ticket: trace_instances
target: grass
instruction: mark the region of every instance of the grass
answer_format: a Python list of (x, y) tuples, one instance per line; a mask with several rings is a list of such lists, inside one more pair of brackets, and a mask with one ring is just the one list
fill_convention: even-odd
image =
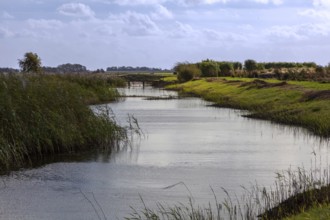
[(118, 126), (109, 116), (106, 108), (96, 116), (88, 105), (89, 104), (115, 100), (119, 97), (116, 90), (111, 88), (108, 81), (92, 76), (71, 75), (67, 76), (53, 75), (27, 75), (17, 74), (15, 75), (0, 75), (0, 170), (5, 171), (21, 167), (32, 163), (32, 158), (40, 159), (50, 155), (65, 153), (74, 153), (92, 149), (104, 149), (111, 150), (118, 146), (120, 141), (127, 138), (127, 134), (125, 129)]
[(248, 188), (242, 187), (243, 193), (242, 197), (232, 196), (223, 188), (226, 198), (219, 202), (213, 190), (214, 200), (209, 202), (207, 206), (202, 206), (195, 204), (194, 199), (190, 197), (188, 203), (179, 203), (174, 205), (170, 205), (157, 204), (156, 208), (149, 208), (141, 198), (144, 207), (141, 211), (133, 209), (132, 213), (125, 219), (130, 220), (170, 220), (174, 219), (187, 220), (222, 220), (226, 219), (237, 220), (252, 220), (257, 219), (270, 220), (285, 219), (289, 220), (294, 219), (306, 219), (305, 216), (310, 216), (310, 219), (328, 219), (330, 212), (329, 200), (330, 198), (330, 175), (329, 171), (330, 167), (322, 168), (312, 167), (309, 171), (303, 168), (291, 169), (277, 173), (277, 177), (275, 183), (270, 187), (262, 187), (256, 184)]
[(173, 75), (169, 75), (171, 76), (166, 76), (163, 78), (162, 79), (163, 81), (168, 82), (176, 82), (177, 80), (177, 76)]
[(304, 211), (301, 213), (297, 215), (285, 218), (285, 220), (326, 220), (330, 219), (330, 205), (328, 204), (324, 204), (320, 205), (316, 205), (312, 208)]
[(300, 126), (306, 128), (315, 134), (325, 137), (330, 137), (330, 83), (306, 82), (284, 82), (276, 80), (259, 80), (247, 78), (209, 78), (190, 81), (182, 84), (173, 84), (166, 88), (178, 90), (184, 93), (189, 93), (213, 102), (218, 106), (235, 108), (249, 110), (250, 112), (249, 117), (264, 119), (286, 124)]

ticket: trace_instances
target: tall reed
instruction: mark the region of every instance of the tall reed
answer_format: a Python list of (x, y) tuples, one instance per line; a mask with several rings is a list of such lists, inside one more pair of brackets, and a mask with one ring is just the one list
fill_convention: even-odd
[(170, 206), (166, 206), (160, 203), (153, 209), (147, 207), (142, 199), (144, 207), (142, 210), (133, 209), (132, 213), (125, 219), (128, 220), (170, 220), (174, 219), (183, 220), (239, 220), (245, 220), (264, 219), (269, 220), (274, 219), (282, 219), (313, 207), (317, 204), (330, 204), (330, 166), (322, 167), (322, 163), (318, 164), (315, 162), (309, 170), (302, 168), (293, 169), (291, 168), (285, 171), (278, 172), (276, 180), (271, 187), (264, 187), (260, 186), (256, 183), (249, 188), (242, 187), (243, 192), (241, 197), (233, 196), (223, 188), (226, 197), (220, 202), (212, 189), (214, 196), (214, 201), (205, 206), (198, 205), (193, 198), (189, 198), (188, 203), (180, 203)]
[[(95, 115), (87, 104), (107, 101), (116, 100), (118, 96), (117, 92), (106, 84), (98, 84), (100, 81), (91, 80), (70, 76), (71, 78), (63, 76), (49, 76), (14, 74), (16, 75), (0, 75), (0, 170), (5, 170), (20, 167), (30, 161), (32, 157), (42, 158), (49, 154), (64, 153), (71, 153), (89, 149), (93, 149), (101, 147), (111, 149), (121, 140), (127, 138), (127, 134), (125, 129), (117, 125), (106, 113)], [(91, 84), (84, 86), (84, 81)]]

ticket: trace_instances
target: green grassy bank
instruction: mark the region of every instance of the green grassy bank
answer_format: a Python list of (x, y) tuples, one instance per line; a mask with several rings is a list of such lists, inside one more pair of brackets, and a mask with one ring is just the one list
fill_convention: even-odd
[(330, 137), (330, 83), (308, 82), (286, 81), (281, 81), (272, 79), (268, 80), (264, 80), (247, 78), (236, 78), (228, 77), (226, 78), (206, 78), (168, 86), (168, 88), (195, 95), (209, 101), (214, 102), (217, 106), (243, 109), (250, 110), (249, 117), (271, 120), (275, 122), (304, 127), (316, 134), (325, 137)]
[(287, 220), (326, 220), (330, 219), (330, 205), (315, 205), (314, 207), (301, 213), (297, 215), (286, 218), (284, 219)]
[(18, 168), (31, 162), (31, 158), (38, 159), (42, 158), (48, 155), (63, 153), (73, 153), (102, 147), (108, 149), (112, 149), (118, 141), (126, 138), (126, 131), (115, 123), (105, 112), (95, 115), (88, 105), (103, 102), (116, 100), (118, 96), (116, 89), (112, 89), (111, 86), (118, 85), (125, 83), (117, 79), (105, 79), (100, 76), (78, 75), (32, 75), (16, 74), (14, 75), (0, 75), (0, 170), (4, 171), (15, 168)]

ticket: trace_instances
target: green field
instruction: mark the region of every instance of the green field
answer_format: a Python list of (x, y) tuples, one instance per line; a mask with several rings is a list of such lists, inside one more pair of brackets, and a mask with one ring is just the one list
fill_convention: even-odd
[[(273, 79), (265, 80), (246, 78), (236, 78), (228, 77), (226, 78), (206, 78), (190, 81), (180, 84), (174, 84), (167, 87), (167, 88), (194, 95), (215, 103), (216, 106), (227, 107), (249, 110), (251, 112), (246, 116), (250, 117), (269, 120), (280, 123), (299, 126), (306, 128), (315, 134), (325, 137), (330, 137), (330, 83), (287, 81), (281, 81)], [(164, 79), (168, 81), (174, 78)]]

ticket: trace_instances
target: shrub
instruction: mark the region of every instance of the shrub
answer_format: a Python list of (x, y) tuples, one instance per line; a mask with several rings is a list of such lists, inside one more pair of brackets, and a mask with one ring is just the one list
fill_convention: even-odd
[(178, 80), (181, 82), (185, 82), (191, 80), (195, 77), (199, 77), (201, 75), (201, 71), (200, 70), (197, 66), (196, 64), (182, 63), (180, 63), (176, 65), (174, 69), (177, 75)]
[(256, 61), (254, 60), (249, 59), (244, 62), (244, 67), (248, 72), (252, 72), (258, 69), (258, 65)]
[(234, 69), (233, 64), (228, 62), (223, 62), (221, 63), (220, 64), (220, 74), (218, 75), (224, 76), (228, 76), (232, 75), (232, 73)]
[(214, 61), (210, 60), (206, 60), (199, 63), (198, 64), (199, 69), (200, 67), (201, 72), (201, 76), (204, 77), (217, 77), (220, 71), (218, 63)]

